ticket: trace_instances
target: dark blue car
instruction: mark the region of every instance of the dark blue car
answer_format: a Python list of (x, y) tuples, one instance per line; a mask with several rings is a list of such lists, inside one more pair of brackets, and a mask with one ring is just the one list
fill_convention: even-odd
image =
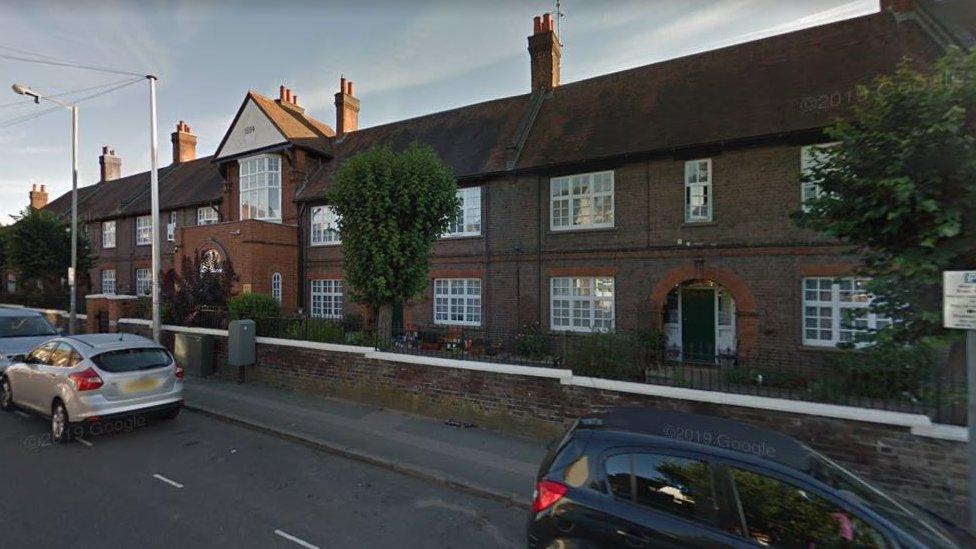
[(819, 453), (790, 438), (738, 422), (684, 413), (632, 408), (617, 408), (581, 418), (550, 451), (540, 469), (528, 530), (528, 546), (534, 548), (678, 548), (777, 547), (804, 549), (835, 548), (949, 548), (973, 546), (973, 540), (960, 530), (922, 510), (884, 494)]
[(40, 313), (27, 309), (11, 307), (0, 307), (0, 371), (4, 370), (11, 362), (11, 358), (23, 356), (42, 343), (57, 335), (58, 331)]

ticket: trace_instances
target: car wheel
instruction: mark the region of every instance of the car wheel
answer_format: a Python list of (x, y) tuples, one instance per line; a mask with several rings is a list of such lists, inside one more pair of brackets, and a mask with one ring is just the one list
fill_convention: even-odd
[(163, 412), (158, 416), (164, 420), (172, 420), (176, 418), (179, 414), (181, 410), (181, 406), (173, 409)]
[(5, 376), (0, 379), (0, 410), (7, 411), (12, 411), (15, 407), (12, 396), (12, 390), (9, 381)]
[(71, 441), (71, 428), (68, 415), (64, 405), (60, 400), (56, 400), (52, 408), (51, 421), (51, 433), (52, 441), (56, 444), (63, 444)]

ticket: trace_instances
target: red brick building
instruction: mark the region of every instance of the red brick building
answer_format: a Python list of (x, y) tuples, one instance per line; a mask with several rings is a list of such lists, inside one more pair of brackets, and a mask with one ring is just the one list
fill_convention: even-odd
[[(570, 83), (560, 80), (561, 45), (548, 16), (536, 19), (528, 42), (532, 87), (523, 94), (369, 128), (358, 129), (359, 99), (345, 78), (335, 96), (336, 130), (310, 116), (284, 85), (274, 100), (249, 91), (213, 157), (195, 158), (195, 136), (183, 122), (173, 134), (173, 163), (160, 171), (164, 265), (169, 269), (184, 254), (206, 253), (233, 260), (240, 290), (273, 294), (287, 311), (339, 318), (357, 308), (344, 297), (341, 238), (324, 197), (337, 168), (349, 157), (379, 143), (399, 149), (416, 140), (430, 144), (455, 171), (463, 200), (463, 221), (435, 245), (427, 294), (403, 306), (404, 325), (443, 325), (510, 334), (527, 322), (551, 331), (626, 330), (655, 327), (667, 331), (673, 349), (686, 356), (729, 351), (815, 359), (857, 330), (886, 322), (866, 315), (859, 326), (845, 326), (842, 310), (867, 304), (851, 274), (859, 258), (841, 243), (795, 227), (789, 216), (816, 187), (802, 187), (799, 174), (824, 142), (823, 127), (857, 103), (856, 87), (894, 69), (905, 55), (926, 66), (952, 45), (972, 48), (976, 17), (969, 2), (884, 1), (878, 13)], [(93, 292), (144, 293), (148, 287), (148, 173), (122, 177), (118, 159), (107, 147), (101, 156), (102, 182), (81, 189), (81, 208), (99, 257), (90, 275)], [(64, 214), (71, 200), (64, 196), (47, 207)]]

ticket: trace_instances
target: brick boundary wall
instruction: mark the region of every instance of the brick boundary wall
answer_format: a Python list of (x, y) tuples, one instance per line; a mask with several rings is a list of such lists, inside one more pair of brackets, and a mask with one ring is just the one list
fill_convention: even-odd
[[(654, 409), (683, 411), (748, 422), (798, 439), (890, 491), (962, 524), (967, 514), (967, 463), (965, 428), (933, 425), (926, 416), (691, 390), (577, 377), (565, 370), (491, 364), (376, 352), (366, 348), (258, 338), (256, 366), (248, 369), (248, 379), (299, 391), (352, 399), (438, 416), (471, 419), (482, 425), (542, 435), (557, 433), (566, 423), (591, 409), (611, 405), (638, 405)], [(236, 379), (237, 369), (226, 368), (226, 331), (165, 327), (163, 343), (172, 349), (173, 331), (182, 330), (218, 334), (215, 354), (218, 376)], [(148, 325), (124, 320), (119, 323), (125, 331), (148, 334)], [(660, 394), (636, 394), (645, 388)], [(799, 413), (806, 407), (819, 413)]]

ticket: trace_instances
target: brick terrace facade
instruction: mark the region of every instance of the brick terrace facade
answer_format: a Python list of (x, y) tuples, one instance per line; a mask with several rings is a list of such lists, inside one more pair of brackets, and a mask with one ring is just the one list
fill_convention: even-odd
[[(434, 247), (428, 292), (404, 306), (405, 326), (451, 325), (473, 330), (513, 333), (524, 323), (539, 323), (544, 330), (665, 328), (677, 349), (703, 344), (713, 352), (723, 350), (816, 362), (839, 338), (836, 304), (845, 287), (825, 281), (835, 307), (826, 345), (805, 330), (820, 312), (804, 304), (804, 279), (851, 275), (859, 257), (841, 244), (796, 227), (789, 215), (801, 208), (801, 171), (808, 145), (824, 144), (823, 127), (855, 103), (851, 91), (908, 57), (926, 67), (949, 45), (919, 21), (932, 19), (925, 2), (883, 2), (879, 13), (568, 84), (560, 84), (560, 43), (547, 16), (536, 20), (529, 40), (532, 92), (366, 129), (357, 128), (360, 103), (344, 78), (336, 95), (337, 131), (307, 115), (292, 91), (282, 86), (276, 101), (249, 91), (214, 156), (195, 159), (195, 137), (182, 121), (173, 135), (174, 164), (161, 172), (162, 223), (175, 220), (172, 242), (163, 241), (164, 269), (173, 268), (183, 256), (214, 250), (235, 263), (238, 290), (278, 294), (284, 311), (336, 317), (360, 310), (346, 298), (339, 307), (333, 282), (342, 280), (342, 247), (330, 237), (325, 197), (336, 169), (349, 157), (379, 143), (399, 149), (415, 139), (430, 144), (453, 169), (469, 200), (464, 234), (441, 239)], [(116, 293), (137, 293), (137, 269), (149, 268), (150, 246), (136, 243), (136, 216), (148, 214), (148, 176), (144, 173), (116, 180), (108, 172), (98, 184), (82, 189), (81, 207), (98, 257), (89, 282), (93, 292), (102, 292), (103, 271), (114, 271)], [(437, 301), (435, 280), (474, 280), (481, 287), (460, 286), (467, 295), (463, 310), (454, 308), (449, 294)], [(101, 242), (104, 222), (115, 222), (114, 249)], [(64, 215), (71, 201), (66, 195), (47, 207)], [(553, 197), (562, 183), (578, 203)], [(102, 165), (113, 166), (114, 151), (104, 150)], [(199, 225), (209, 207), (216, 211), (211, 224)], [(580, 296), (591, 283), (596, 297)]]

